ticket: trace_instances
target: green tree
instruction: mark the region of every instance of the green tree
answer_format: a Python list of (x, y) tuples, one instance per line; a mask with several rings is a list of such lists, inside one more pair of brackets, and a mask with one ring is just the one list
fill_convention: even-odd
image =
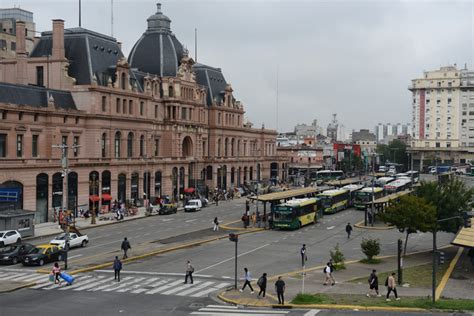
[(345, 267), (344, 263), (345, 259), (345, 257), (341, 251), (340, 252), (339, 244), (337, 244), (334, 249), (334, 251), (332, 250), (330, 250), (330, 256), (334, 264), (334, 267), (337, 269), (344, 269)]
[[(417, 188), (416, 195), (423, 198), (431, 204), (435, 206), (437, 220), (451, 217), (460, 216), (462, 211), (470, 210), (471, 200), (474, 194), (474, 188), (467, 188), (464, 182), (455, 177), (452, 177), (443, 183), (433, 182), (426, 182), (422, 181), (420, 187)], [(437, 230), (448, 232), (456, 233), (462, 223), (462, 219), (454, 219), (452, 220), (438, 223)]]
[(362, 252), (366, 255), (369, 262), (372, 261), (375, 256), (379, 255), (380, 251), (380, 244), (378, 239), (367, 238), (363, 238), (362, 242), (361, 243), (361, 248)]
[(381, 156), (381, 163), (384, 164), (388, 161), (405, 165), (408, 168), (408, 159), (406, 151), (407, 145), (402, 141), (398, 139), (393, 139), (388, 145), (382, 144), (378, 144), (376, 148), (376, 152)]
[(382, 214), (382, 219), (387, 223), (396, 226), (400, 232), (405, 232), (406, 236), (404, 248), (404, 254), (406, 254), (408, 238), (410, 234), (418, 232), (426, 232), (431, 231), (435, 223), (436, 217), (436, 207), (422, 197), (405, 195), (401, 197), (398, 202), (396, 202), (387, 208), (385, 213)]

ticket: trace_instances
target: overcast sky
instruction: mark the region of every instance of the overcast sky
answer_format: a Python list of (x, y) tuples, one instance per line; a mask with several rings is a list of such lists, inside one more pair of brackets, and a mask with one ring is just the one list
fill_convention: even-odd
[[(346, 126), (346, 130), (374, 127), (378, 122), (411, 123), (410, 80), (422, 76), (423, 70), (432, 70), (444, 65), (456, 64), (462, 69), (465, 63), (473, 70), (474, 52), (473, 1), (304, 1), (292, 0), (280, 1), (162, 0), (162, 12), (172, 20), (171, 29), (194, 57), (194, 29), (198, 28), (198, 62), (222, 68), (227, 81), (233, 85), (235, 97), (243, 102), (249, 120), (259, 127), (264, 123), (266, 127), (275, 128), (277, 124), (276, 106), (277, 68), (279, 76), (278, 131), (290, 131), (298, 123), (311, 123), (315, 117), (325, 130), (333, 114), (337, 113), (340, 122)], [(155, 0), (114, 0), (114, 36), (123, 43), (125, 56), (147, 27), (146, 19), (156, 11)], [(11, 7), (15, 5), (33, 12), (38, 31), (51, 30), (51, 19), (60, 18), (66, 20), (66, 28), (78, 26), (78, 0), (0, 0), (1, 7)], [(110, 0), (82, 0), (82, 27), (111, 35)]]

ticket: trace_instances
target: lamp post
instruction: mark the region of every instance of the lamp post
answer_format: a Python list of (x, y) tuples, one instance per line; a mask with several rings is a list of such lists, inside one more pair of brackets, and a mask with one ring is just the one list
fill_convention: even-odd
[[(90, 182), (90, 187), (92, 187), (92, 196), (95, 196), (97, 183), (96, 174), (94, 171), (91, 175), (92, 179)], [(95, 207), (96, 201), (93, 201), (96, 199), (93, 199), (92, 204), (93, 202), (93, 207), (91, 217), (91, 223), (92, 225), (96, 224), (96, 209)]]

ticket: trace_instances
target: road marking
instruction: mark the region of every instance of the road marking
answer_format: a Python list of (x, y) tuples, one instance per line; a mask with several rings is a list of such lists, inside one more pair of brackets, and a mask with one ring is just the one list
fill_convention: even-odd
[(320, 310), (314, 309), (312, 310), (311, 310), (304, 314), (304, 316), (314, 316), (320, 312)]
[(85, 275), (87, 276), (80, 277), (78, 276), (76, 281), (74, 282), (72, 286), (61, 288), (58, 289), (60, 290), (67, 290), (76, 288), (83, 285), (97, 281), (97, 278), (94, 277), (94, 278), (90, 275)]
[(326, 230), (331, 230), (336, 227), (334, 226), (330, 226), (326, 228), (328, 229)]
[[(159, 272), (139, 271), (132, 271), (126, 270), (128, 271), (122, 271), (121, 274), (141, 274), (148, 275), (169, 276), (180, 276), (184, 277), (186, 273), (173, 273)], [(214, 277), (215, 276), (211, 275), (193, 274), (193, 277), (214, 278)], [(100, 273), (114, 273), (114, 271), (112, 270), (94, 270), (95, 272)]]
[(120, 289), (134, 284), (134, 283), (138, 283), (146, 278), (143, 277), (141, 278), (136, 278), (128, 282), (117, 282), (116, 286), (105, 289), (104, 292), (106, 292), (115, 291)]
[(162, 295), (169, 295), (182, 290), (188, 289), (195, 286), (195, 284), (198, 284), (202, 282), (200, 281), (196, 281), (192, 284), (184, 284), (180, 286), (178, 286), (174, 288), (164, 292), (160, 293)]
[(151, 290), (147, 292), (144, 293), (146, 294), (154, 294), (160, 292), (164, 290), (165, 290), (184, 282), (181, 280), (176, 280), (176, 281), (169, 283), (163, 286), (157, 288), (153, 290)]
[[(168, 280), (161, 280), (154, 284), (150, 285), (152, 288), (156, 288), (157, 287), (165, 284), (168, 283)], [(131, 293), (137, 294), (148, 291), (150, 289), (146, 288), (139, 288), (141, 289), (133, 290)]]
[(220, 283), (211, 288), (205, 290), (191, 295), (193, 297), (203, 297), (203, 296), (213, 292), (222, 288), (229, 285), (229, 283)]
[(70, 259), (71, 259), (83, 256), (83, 254), (80, 254), (76, 255), (73, 256), (67, 258)]
[[(115, 287), (121, 284), (121, 283), (107, 278), (107, 279), (104, 280), (96, 283), (97, 284), (93, 284), (89, 285), (89, 287), (88, 291), (94, 292), (97, 291), (102, 291), (106, 289), (111, 287)], [(122, 282), (126, 282), (134, 278), (132, 277), (124, 277), (123, 279), (122, 277)], [(110, 284), (106, 284), (99, 287), (94, 287), (99, 284), (105, 283), (107, 282)], [(74, 289), (77, 291), (80, 289)]]
[(184, 296), (189, 294), (200, 290), (208, 286), (209, 286), (215, 282), (209, 281), (207, 282), (201, 283), (200, 285), (193, 287), (180, 293), (175, 294), (179, 296)]
[(184, 222), (188, 223), (198, 220), (196, 219), (190, 219), (192, 220), (187, 220)]
[[(196, 273), (201, 272), (214, 267), (218, 265), (222, 264), (235, 259), (235, 256), (217, 263), (207, 267), (200, 270), (196, 271)], [(265, 244), (265, 245), (258, 247), (254, 249), (241, 254), (236, 257), (240, 257), (253, 252), (270, 245), (271, 244)]]
[(4, 277), (0, 277), (1, 280), (10, 280), (20, 276), (24, 275), (24, 271), (23, 273), (15, 273), (9, 276)]
[[(150, 278), (143, 282), (142, 283), (133, 285), (129, 288), (122, 289), (117, 291), (118, 292), (123, 293), (129, 291), (138, 289), (142, 286), (147, 285), (156, 281), (160, 279), (161, 278), (153, 277), (155, 278)], [(134, 291), (131, 292), (134, 293)]]
[(170, 218), (168, 219), (162, 219), (163, 222), (166, 222), (174, 220)]

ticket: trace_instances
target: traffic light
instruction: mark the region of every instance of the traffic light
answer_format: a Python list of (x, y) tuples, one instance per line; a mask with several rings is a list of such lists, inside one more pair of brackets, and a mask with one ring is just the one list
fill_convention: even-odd
[(230, 234), (229, 235), (229, 240), (233, 242), (238, 242), (238, 235), (233, 233), (232, 233)]
[(440, 264), (444, 264), (445, 262), (445, 253), (440, 251), (438, 251), (438, 263)]
[(471, 215), (470, 215), (466, 212), (464, 212), (463, 215), (463, 223), (464, 221), (463, 226), (465, 228), (471, 228), (472, 226), (471, 219)]

